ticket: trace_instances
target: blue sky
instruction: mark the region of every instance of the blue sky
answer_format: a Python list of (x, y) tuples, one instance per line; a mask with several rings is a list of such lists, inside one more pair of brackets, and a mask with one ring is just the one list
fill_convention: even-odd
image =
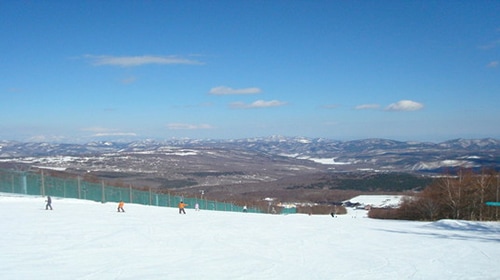
[(321, 137), (342, 140), (380, 138), (437, 142), (457, 138), (500, 138), (500, 1), (163, 1), (0, 1), (0, 140), (84, 142), (96, 139), (106, 140), (124, 137), (140, 139), (200, 138), (227, 139), (277, 135), (290, 136)]

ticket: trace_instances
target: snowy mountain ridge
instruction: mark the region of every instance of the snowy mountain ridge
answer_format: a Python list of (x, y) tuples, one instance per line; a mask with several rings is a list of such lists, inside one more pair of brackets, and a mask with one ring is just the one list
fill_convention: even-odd
[(500, 140), (490, 138), (482, 139), (456, 139), (439, 143), (408, 141), (399, 141), (387, 139), (369, 139), (349, 141), (342, 141), (319, 138), (272, 136), (273, 137), (224, 140), (175, 139), (166, 141), (146, 140), (127, 142), (96, 141), (83, 144), (75, 144), (40, 142), (26, 142), (0, 141), (0, 159), (11, 161), (26, 157), (69, 156), (81, 157), (86, 156), (101, 156), (132, 153), (154, 154), (156, 153), (171, 154), (184, 149), (192, 149), (190, 155), (206, 155), (208, 150), (217, 151), (220, 156), (224, 150), (240, 153), (266, 155), (276, 157), (285, 156), (299, 160), (310, 159), (317, 163), (335, 165), (338, 170), (340, 164), (351, 170), (379, 169), (389, 171), (436, 171), (452, 167), (480, 168), (485, 167), (498, 169), (500, 165)]

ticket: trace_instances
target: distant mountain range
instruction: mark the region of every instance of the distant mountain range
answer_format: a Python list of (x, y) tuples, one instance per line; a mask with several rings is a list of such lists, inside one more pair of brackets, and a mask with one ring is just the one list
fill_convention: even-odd
[(239, 152), (251, 155), (280, 158), (290, 160), (307, 161), (335, 171), (376, 171), (441, 172), (445, 169), (461, 167), (470, 168), (489, 168), (500, 169), (500, 140), (488, 138), (484, 139), (457, 139), (439, 143), (403, 141), (399, 141), (384, 139), (370, 139), (350, 141), (341, 141), (319, 138), (289, 137), (276, 136), (264, 138), (253, 138), (230, 140), (197, 140), (189, 139), (162, 141), (147, 140), (124, 143), (120, 142), (91, 142), (84, 144), (45, 143), (6, 141), (0, 141), (0, 162), (26, 162), (26, 158), (32, 158), (62, 156), (80, 157), (99, 156), (133, 153), (158, 153), (169, 154), (165, 151), (192, 149), (191, 155), (203, 155), (195, 152), (201, 149), (205, 151), (215, 148), (221, 156), (226, 151)]

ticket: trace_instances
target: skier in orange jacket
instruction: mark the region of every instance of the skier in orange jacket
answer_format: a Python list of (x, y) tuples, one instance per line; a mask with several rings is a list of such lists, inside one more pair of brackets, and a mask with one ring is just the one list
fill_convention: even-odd
[(179, 210), (179, 214), (186, 214), (185, 210), (183, 209), (188, 205), (182, 202), (184, 201), (181, 201), (178, 205)]
[(125, 212), (123, 206), (124, 206), (124, 202), (122, 201), (120, 201), (118, 205), (117, 211), (120, 212)]

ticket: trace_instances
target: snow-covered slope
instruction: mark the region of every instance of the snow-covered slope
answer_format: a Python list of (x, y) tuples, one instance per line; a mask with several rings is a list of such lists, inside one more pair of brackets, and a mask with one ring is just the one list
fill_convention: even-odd
[(391, 208), (395, 208), (399, 206), (404, 196), (400, 195), (360, 195), (355, 197), (348, 200), (349, 202), (353, 203), (357, 203), (361, 205), (362, 206), (367, 206), (381, 208), (389, 207)]
[(53, 198), (53, 211), (44, 211), (44, 198), (15, 196), (0, 193), (0, 253), (0, 279), (382, 279), (500, 279), (498, 267), (500, 259), (500, 224), (496, 222), (485, 223), (460, 221), (418, 222), (374, 220), (367, 218), (362, 210), (353, 215), (338, 216), (274, 215), (187, 210), (187, 215), (179, 215), (177, 209), (129, 204), (125, 205), (126, 213), (116, 213), (116, 204)]

